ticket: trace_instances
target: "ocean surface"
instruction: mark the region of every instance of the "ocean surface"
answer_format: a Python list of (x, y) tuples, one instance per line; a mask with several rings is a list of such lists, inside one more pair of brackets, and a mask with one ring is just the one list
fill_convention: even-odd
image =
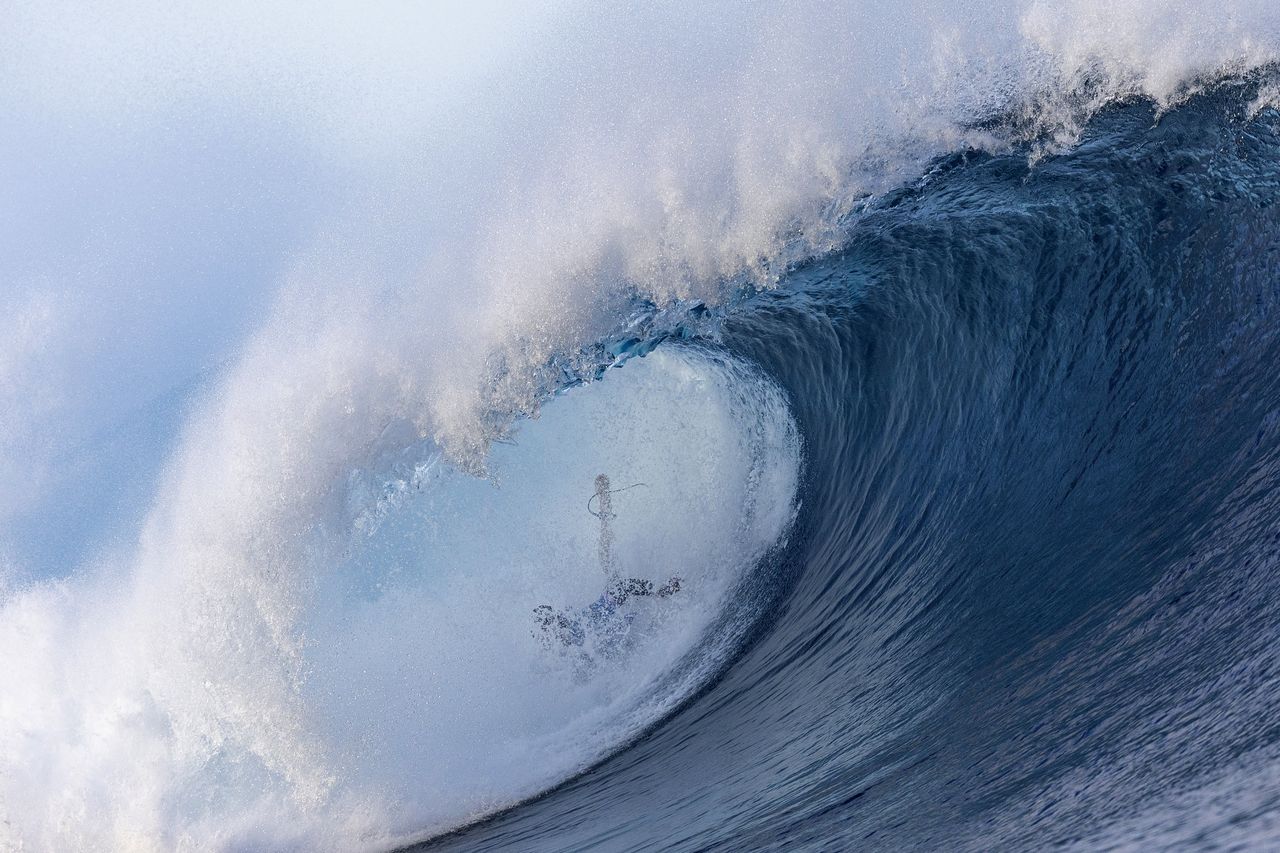
[[(1280, 848), (1280, 29), (1271, 4), (907, 4), (890, 14), (857, 3), (695, 4), (624, 13), (565, 3), (367, 10), (338, 3), (302, 21), (289, 8), (232, 3), (216, 11), (133, 3), (130, 13), (22, 3), (0, 36), (0, 107), (16, 118), (0, 136), (0, 382), (0, 851), (1264, 850)], [(609, 603), (610, 572), (679, 590)]]

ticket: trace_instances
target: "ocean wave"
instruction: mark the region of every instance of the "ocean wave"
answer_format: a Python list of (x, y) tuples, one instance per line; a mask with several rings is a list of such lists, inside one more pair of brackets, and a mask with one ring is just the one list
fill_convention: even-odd
[[(984, 404), (1022, 380), (1082, 411), (1114, 412), (1087, 395), (1092, 383), (1120, 384), (1135, 367), (1078, 356), (1023, 365), (999, 345), (1020, 330), (1034, 348), (1057, 304), (1016, 285), (1046, 278), (1067, 295), (1084, 286), (1062, 271), (1087, 271), (1115, 289), (1088, 295), (1147, 305), (1091, 346), (1125, 354), (1182, 294), (1150, 295), (1185, 270), (1167, 258), (1188, 251), (1205, 270), (1264, 255), (1267, 230), (1233, 206), (1243, 237), (1191, 228), (1217, 203), (1269, 204), (1266, 171), (1210, 156), (1234, 132), (1264, 136), (1272, 112), (1280, 23), (1270, 4), (898, 4), (710, 4), (623, 11), (564, 4), (378, 10), (337, 3), (304, 18), (284, 7), (134, 3), (109, 9), (20, 2), (0, 39), (1, 104), (13, 121), (0, 139), (5, 290), (0, 304), (0, 635), (16, 662), (0, 688), (0, 840), (14, 847), (125, 849), (377, 846), (462, 824), (560, 784), (633, 740), (722, 675), (729, 660), (763, 636), (845, 649), (840, 660), (861, 660), (856, 643), (946, 642), (904, 626), (927, 605), (966, 611), (940, 590), (978, 580), (934, 569), (946, 550), (924, 524), (976, 489), (1005, 490), (1053, 513), (1013, 466), (998, 489), (965, 464), (997, 452), (1053, 464), (1068, 484), (1101, 476), (1047, 426), (1017, 421), (1044, 392), (1021, 389), (999, 418)], [(591, 517), (577, 509), (599, 469), (646, 472), (647, 496), (619, 515), (633, 564), (700, 566), (689, 604), (628, 663), (582, 685), (537, 662), (524, 611), (552, 591), (560, 608), (591, 597)], [(859, 698), (874, 736), (916, 724), (964, 686), (928, 657), (930, 677), (908, 692), (895, 662)], [(908, 576), (865, 574), (805, 616), (817, 639), (802, 639), (774, 609), (818, 599), (807, 586), (840, 577), (810, 566), (875, 564), (865, 530), (885, 549), (937, 549)], [(830, 752), (773, 752), (794, 791), (812, 774), (848, 794)], [(839, 601), (868, 600), (899, 615), (862, 636), (819, 614)], [(751, 666), (789, 665), (783, 684), (800, 684), (826, 657), (768, 656)], [(1049, 547), (994, 529), (983, 549)], [(765, 828), (724, 818), (740, 837), (767, 841)], [(948, 423), (966, 440), (957, 452), (929, 423)], [(880, 759), (866, 780), (908, 765)], [(1194, 117), (1208, 130), (1171, 137)], [(726, 785), (747, 804), (761, 793)], [(853, 700), (817, 692), (834, 709)]]

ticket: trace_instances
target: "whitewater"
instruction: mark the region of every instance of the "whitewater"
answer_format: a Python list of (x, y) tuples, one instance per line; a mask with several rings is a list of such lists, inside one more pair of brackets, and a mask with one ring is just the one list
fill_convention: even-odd
[[(0, 850), (63, 850), (726, 849), (1137, 847), (1275, 843), (1280, 685), (1267, 646), (1280, 635), (1273, 561), (1277, 394), (1272, 378), (1280, 199), (1280, 13), (1271, 3), (679, 3), (629, 11), (573, 2), (402, 4), (79, 4), (17, 0), (0, 31), (0, 707)], [(631, 488), (614, 496), (616, 557), (631, 575), (684, 580), (680, 595), (640, 604), (624, 656), (549, 648), (535, 630), (534, 607), (583, 608), (602, 592), (591, 484), (600, 472)]]

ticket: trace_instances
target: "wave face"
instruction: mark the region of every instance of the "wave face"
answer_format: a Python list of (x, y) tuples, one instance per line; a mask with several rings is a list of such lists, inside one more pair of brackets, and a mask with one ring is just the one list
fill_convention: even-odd
[(1093, 122), (1074, 151), (1030, 164), (1025, 155), (956, 155), (861, 219), (846, 250), (800, 269), (736, 314), (724, 330), (725, 347), (775, 377), (795, 403), (808, 465), (798, 532), (787, 556), (794, 585), (758, 641), (694, 707), (630, 750), (551, 795), (434, 849), (1031, 849), (1269, 848), (1275, 845), (1280, 739), (1273, 725), (1280, 707), (1274, 648), (1280, 629), (1276, 477), (1280, 470), (1279, 381), (1280, 111), (1252, 111), (1254, 86), (1230, 85), (1160, 116), (1145, 102), (1112, 108)]
[[(0, 849), (188, 850), (445, 849), (993, 849), (1276, 845), (1280, 773), (1273, 469), (1280, 440), (1274, 358), (1280, 225), (1280, 20), (1272, 4), (942, 4), (714, 3), (623, 14), (568, 3), (447, 5), (373, 13), (337, 2), (309, 17), (238, 1), (207, 9), (139, 1), (108, 10), (19, 2), (0, 37), (1, 130), (0, 274), (0, 692)], [(630, 575), (683, 588), (594, 623), (587, 609), (606, 585), (589, 498), (596, 473), (614, 477), (611, 560)], [(539, 631), (538, 606), (566, 614), (570, 643)]]

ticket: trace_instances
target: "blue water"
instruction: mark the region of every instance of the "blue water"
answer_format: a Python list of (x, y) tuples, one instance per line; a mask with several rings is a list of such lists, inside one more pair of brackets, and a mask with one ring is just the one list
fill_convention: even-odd
[(768, 605), (744, 647), (714, 682), (622, 752), (544, 795), (421, 850), (1272, 849), (1280, 840), (1280, 360), (1280, 111), (1250, 111), (1256, 81), (1225, 83), (1166, 113), (1141, 99), (1112, 106), (1092, 120), (1078, 145), (1058, 154), (960, 152), (934, 162), (924, 178), (849, 218), (846, 247), (789, 272), (778, 287), (743, 301), (694, 345), (722, 349), (759, 367), (785, 390), (804, 441), (804, 475), (795, 532), (759, 594)]

